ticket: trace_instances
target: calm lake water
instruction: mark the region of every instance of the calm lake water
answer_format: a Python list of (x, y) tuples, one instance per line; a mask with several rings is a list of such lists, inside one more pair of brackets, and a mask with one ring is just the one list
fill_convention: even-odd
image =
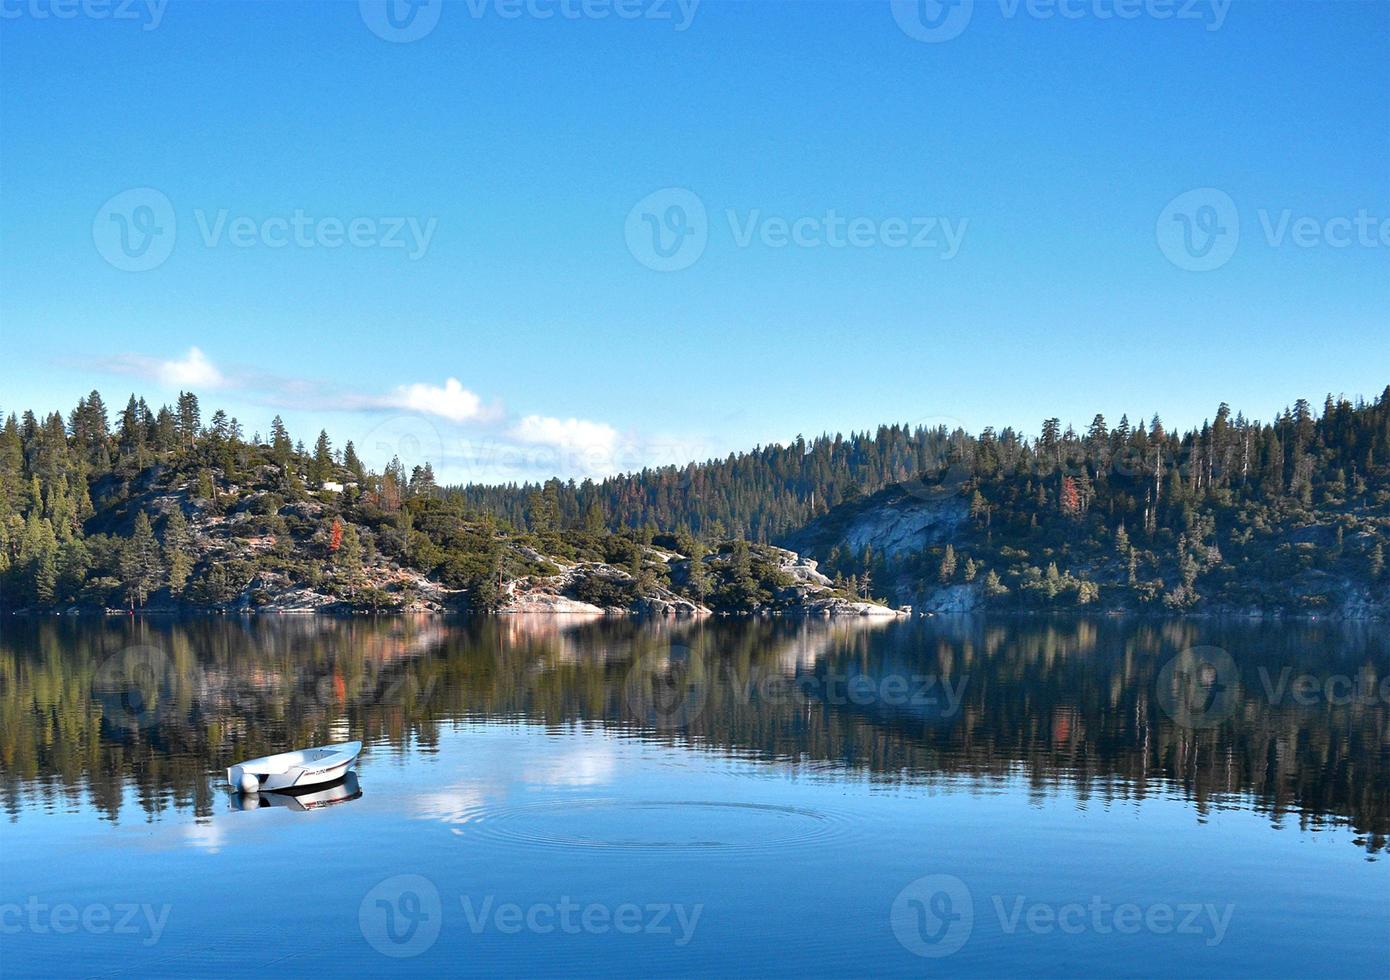
[[(247, 620), (7, 619), (0, 645), (0, 972), (17, 976), (413, 974), (543, 975), (1386, 976), (1390, 970), (1390, 640), (1377, 626), (1114, 620), (932, 620), (882, 624), (773, 621), (641, 624), (559, 618), (345, 620), (268, 617)], [(355, 778), (313, 796), (244, 799), (227, 791), (222, 770), (236, 760), (351, 737), (366, 744)]]

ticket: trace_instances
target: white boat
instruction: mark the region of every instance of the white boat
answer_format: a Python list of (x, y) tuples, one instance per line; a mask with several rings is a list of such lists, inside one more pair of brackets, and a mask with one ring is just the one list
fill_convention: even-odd
[(353, 801), (363, 795), (355, 773), (349, 771), (343, 779), (334, 783), (302, 789), (238, 794), (232, 804), (239, 809), (244, 810), (272, 807), (282, 807), (298, 811), (310, 811)]
[(360, 753), (362, 746), (360, 740), (282, 753), (239, 763), (227, 768), (227, 778), (233, 789), (248, 793), (283, 790), (333, 782), (343, 778)]

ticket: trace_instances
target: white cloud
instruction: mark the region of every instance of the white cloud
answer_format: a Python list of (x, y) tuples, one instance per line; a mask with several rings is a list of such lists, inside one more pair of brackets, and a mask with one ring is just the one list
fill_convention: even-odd
[(223, 374), (210, 362), (199, 348), (191, 346), (184, 358), (180, 360), (169, 360), (157, 362), (157, 375), (160, 381), (172, 387), (207, 388), (215, 388), (224, 385)]
[(613, 457), (618, 446), (619, 434), (613, 427), (603, 423), (574, 418), (562, 419), (538, 415), (528, 415), (519, 420), (512, 429), (513, 437), (525, 443), (553, 447), (564, 452), (585, 456), (596, 459)]
[(154, 380), (171, 388), (208, 389), (226, 387), (230, 382), (198, 347), (191, 347), (182, 358), (162, 359), (139, 354), (121, 354), (97, 361), (97, 366), (111, 372), (136, 376)]
[(456, 378), (448, 378), (443, 387), (422, 383), (417, 383), (399, 387), (394, 394), (385, 400), (388, 405), (445, 418), (455, 422), (462, 422), (479, 419), (485, 414), (481, 398), (476, 394), (464, 388)]

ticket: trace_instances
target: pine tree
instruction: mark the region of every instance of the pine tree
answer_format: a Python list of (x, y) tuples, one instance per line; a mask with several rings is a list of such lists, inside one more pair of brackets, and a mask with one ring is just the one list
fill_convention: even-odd
[(323, 483), (328, 481), (333, 473), (333, 461), (331, 445), (326, 430), (321, 430), (315, 443), (312, 460), (309, 467), (308, 478), (314, 486), (321, 487)]
[(365, 468), (358, 456), (353, 441), (348, 441), (345, 445), (343, 452), (343, 465), (350, 475), (352, 481), (360, 484), (365, 481)]
[(710, 586), (708, 571), (704, 562), (697, 550), (692, 550), (687, 577), (687, 588), (691, 595), (699, 602), (703, 602), (708, 594)]
[(182, 595), (193, 567), (193, 561), (191, 543), (187, 521), (181, 510), (176, 509), (164, 519), (164, 559), (167, 570), (166, 581), (172, 595), (177, 597)]
[(180, 391), (176, 404), (177, 416), (175, 421), (178, 438), (183, 446), (190, 449), (195, 446), (201, 427), (201, 415), (197, 396), (193, 393)]
[(56, 557), (57, 550), (55, 546), (42, 550), (35, 564), (35, 596), (40, 605), (50, 605), (55, 601), (58, 572)]
[(272, 420), (271, 429), (271, 442), (272, 456), (276, 464), (283, 470), (288, 470), (293, 453), (293, 443), (286, 427), (281, 417), (277, 414)]
[(152, 592), (159, 588), (163, 577), (163, 570), (159, 548), (148, 515), (141, 510), (136, 517), (131, 537), (127, 539), (121, 550), (119, 569), (122, 587), (132, 608), (143, 606)]
[(948, 543), (945, 548), (938, 570), (938, 579), (943, 584), (949, 583), (954, 577), (957, 565), (956, 555), (953, 545)]

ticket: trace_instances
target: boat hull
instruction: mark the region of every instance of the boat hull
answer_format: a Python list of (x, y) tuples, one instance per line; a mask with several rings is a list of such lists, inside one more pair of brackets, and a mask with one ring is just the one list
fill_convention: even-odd
[(296, 789), (336, 782), (343, 779), (357, 760), (361, 749), (360, 741), (338, 745), (324, 746), (247, 761), (227, 768), (227, 779), (232, 788), (243, 792), (274, 791)]

